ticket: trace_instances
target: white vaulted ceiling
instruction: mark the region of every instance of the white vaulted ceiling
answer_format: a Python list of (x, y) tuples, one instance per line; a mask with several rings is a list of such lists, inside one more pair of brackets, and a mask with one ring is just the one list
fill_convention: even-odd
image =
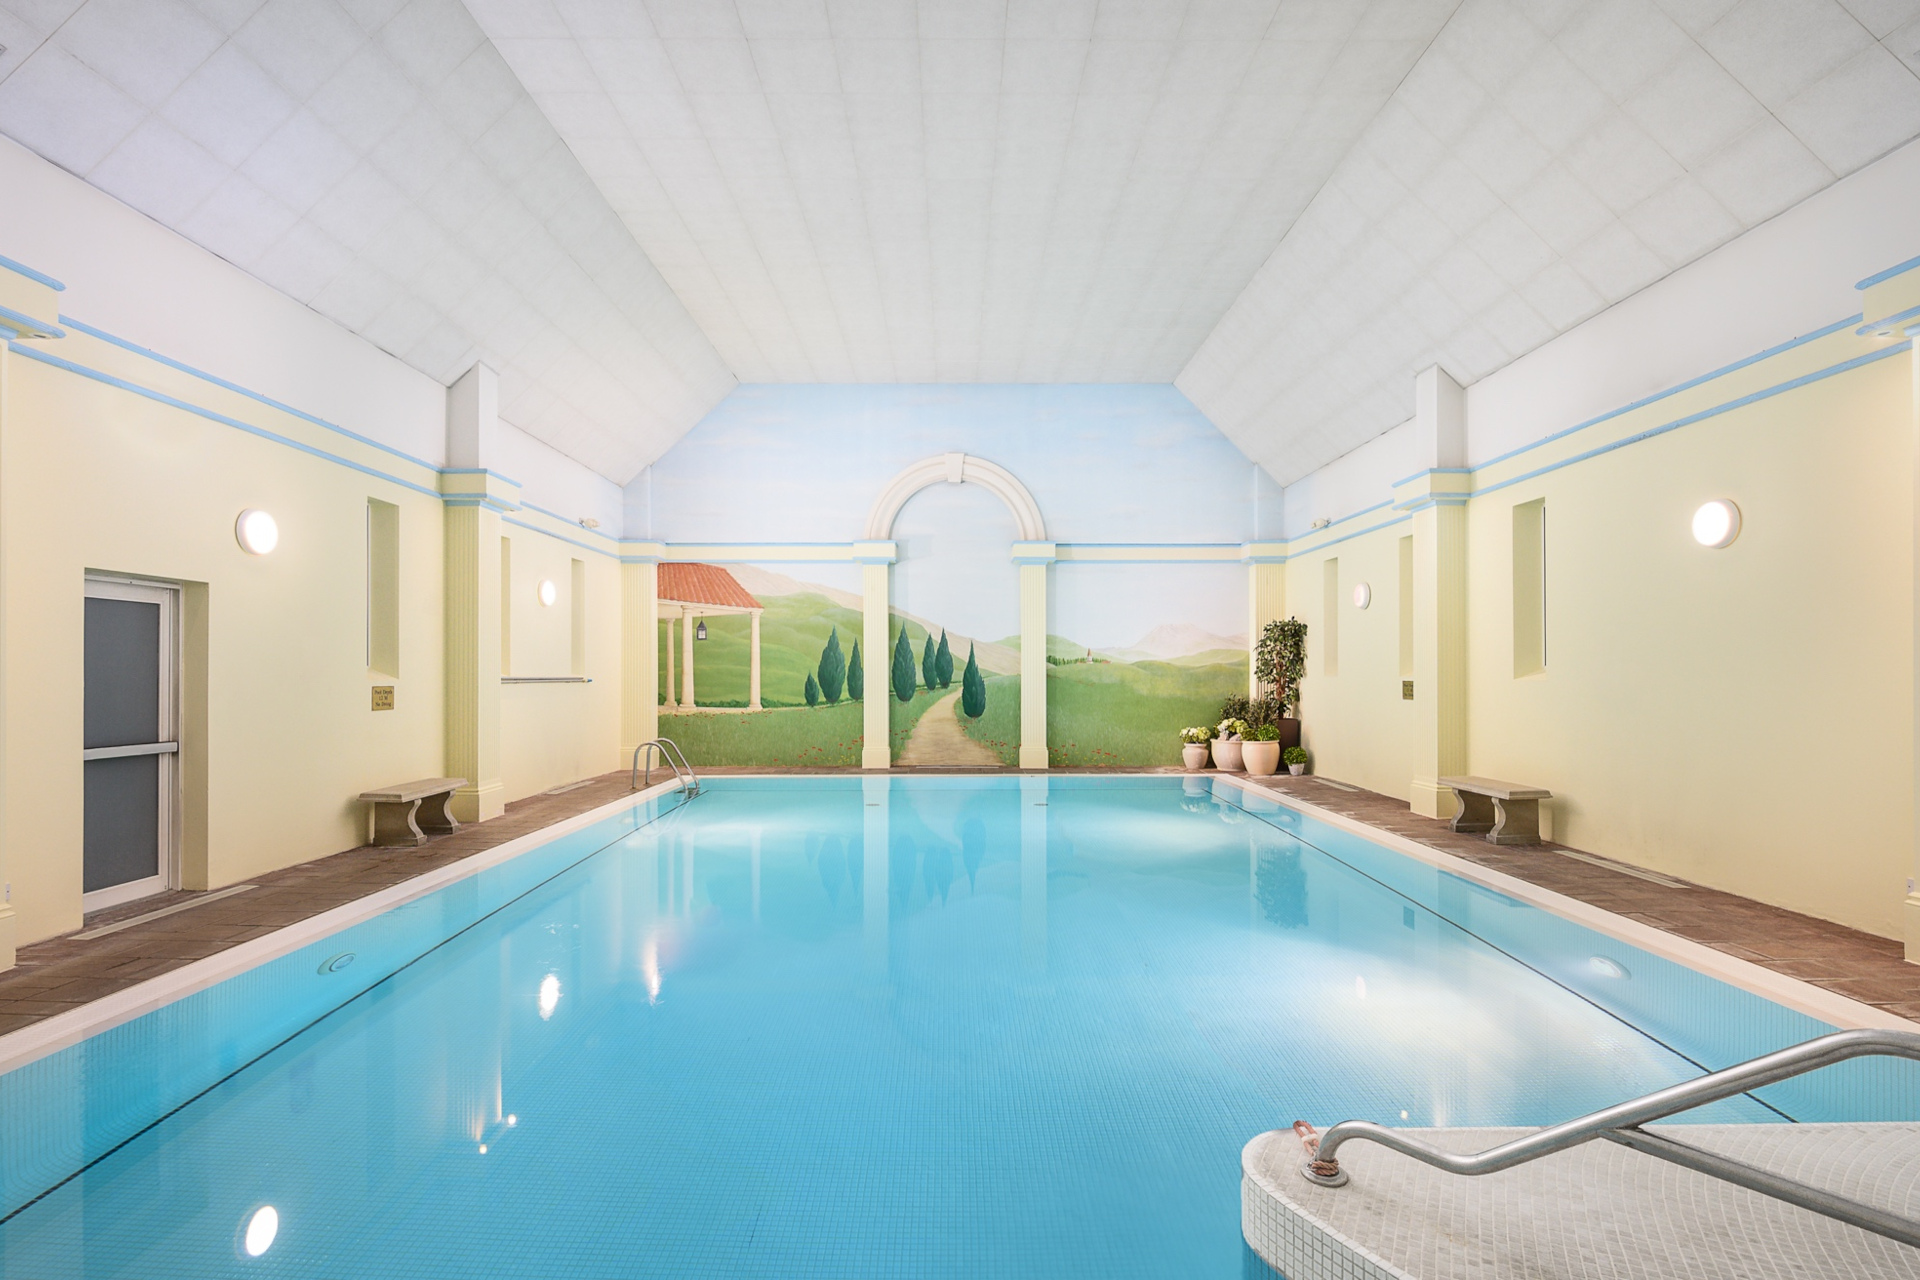
[(1457, 0), (1191, 0), (740, 0), (736, 3), (470, 0), (469, 7), (738, 375), (748, 381), (1171, 381), (1444, 22)]
[(0, 0), (0, 130), (445, 383), (481, 359), (499, 371), (502, 417), (604, 475), (622, 482), (667, 448), (733, 386), (723, 362), (458, 0), (22, 0)]
[(1251, 456), (1288, 482), (1407, 418), (1413, 372), (1435, 362), (1469, 383), (1920, 133), (1920, 0), (257, 0), (0, 0), (0, 129), (446, 382), (479, 357), (499, 366), (507, 419), (617, 480), (659, 455), (738, 379), (753, 381), (1174, 381)]

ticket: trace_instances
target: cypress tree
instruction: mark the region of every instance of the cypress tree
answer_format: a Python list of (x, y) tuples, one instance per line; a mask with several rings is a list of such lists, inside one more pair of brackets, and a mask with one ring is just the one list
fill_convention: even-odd
[(846, 660), (841, 651), (835, 626), (822, 653), (818, 667), (818, 682), (822, 694), (829, 705), (838, 705), (847, 676)]
[(976, 719), (985, 712), (987, 700), (987, 693), (984, 679), (979, 669), (973, 648), (970, 646), (969, 658), (964, 670), (962, 681), (961, 710), (970, 718)]
[(856, 639), (853, 643), (846, 674), (846, 694), (849, 699), (855, 701), (863, 701), (864, 687), (864, 665), (859, 640)]
[(810, 672), (806, 678), (804, 689), (805, 700), (808, 707), (816, 707), (820, 701), (821, 691), (819, 684), (814, 674)]
[(921, 660), (924, 687), (931, 690), (939, 686), (937, 656), (934, 639), (929, 631), (926, 638)]
[(916, 672), (913, 654), (905, 626), (903, 625), (894, 650), (892, 665), (892, 679), (894, 694), (903, 702), (911, 701), (916, 685)]
[(938, 682), (943, 689), (951, 686), (954, 673), (954, 662), (947, 635), (943, 628), (936, 655)]

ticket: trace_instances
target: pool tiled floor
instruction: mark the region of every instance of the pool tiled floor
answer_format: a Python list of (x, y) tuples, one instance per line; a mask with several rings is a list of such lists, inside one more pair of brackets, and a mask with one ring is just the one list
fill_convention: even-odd
[[(621, 770), (557, 795), (539, 795), (513, 803), (501, 817), (436, 838), (415, 849), (359, 848), (253, 878), (254, 889), (93, 939), (67, 935), (21, 947), (17, 968), (0, 974), (0, 1035), (35, 1022), (617, 799), (628, 793), (628, 774)], [(1574, 857), (1555, 856), (1561, 845), (1506, 849), (1448, 831), (1445, 823), (1413, 815), (1406, 803), (1378, 793), (1331, 785), (1314, 777), (1262, 780), (1274, 790), (1437, 849), (1905, 1017), (1920, 1020), (1920, 967), (1906, 964), (1900, 943), (1704, 887), (1658, 883)], [(177, 891), (88, 916), (84, 931), (196, 899), (200, 894)], [(708, 769), (704, 773), (836, 773), (842, 770)]]

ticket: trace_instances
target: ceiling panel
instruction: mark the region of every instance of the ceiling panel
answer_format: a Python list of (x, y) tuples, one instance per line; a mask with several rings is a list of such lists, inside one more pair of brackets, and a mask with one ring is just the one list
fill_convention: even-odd
[(482, 359), (500, 372), (503, 417), (604, 475), (622, 483), (680, 436), (734, 385), (730, 371), (459, 0), (126, 0), (0, 0), (0, 131), (446, 383)]

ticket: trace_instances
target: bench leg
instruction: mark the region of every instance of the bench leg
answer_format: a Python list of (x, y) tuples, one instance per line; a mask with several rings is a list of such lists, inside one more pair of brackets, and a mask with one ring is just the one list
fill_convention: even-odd
[(410, 847), (425, 843), (426, 837), (413, 818), (420, 802), (416, 800), (402, 803), (374, 802), (374, 845), (382, 847)]
[(433, 834), (445, 834), (456, 830), (460, 825), (449, 810), (453, 792), (449, 791), (432, 796), (425, 797), (420, 803), (418, 814), (418, 825), (423, 831)]
[(1499, 816), (1498, 821), (1484, 838), (1498, 845), (1530, 845), (1540, 843), (1539, 828), (1538, 799), (1494, 801)]
[(1492, 798), (1478, 793), (1455, 791), (1458, 809), (1450, 828), (1453, 832), (1465, 834), (1476, 834), (1490, 831), (1496, 825)]

